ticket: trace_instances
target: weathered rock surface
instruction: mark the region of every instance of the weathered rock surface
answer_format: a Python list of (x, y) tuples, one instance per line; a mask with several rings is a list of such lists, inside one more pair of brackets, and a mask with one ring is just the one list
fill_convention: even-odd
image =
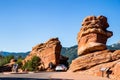
[(45, 43), (43, 43), (39, 44), (32, 48), (32, 50), (29, 55), (25, 58), (25, 61), (32, 60), (30, 59), (34, 56), (36, 56), (40, 57), (41, 61), (42, 59), (42, 64), (43, 64), (45, 69), (48, 68), (48, 64), (51, 62), (55, 65), (59, 64), (60, 60), (60, 56), (61, 46), (62, 48), (60, 41), (59, 42), (58, 38), (53, 38), (49, 40)]
[(79, 73), (90, 75), (106, 77), (111, 79), (112, 80), (120, 80), (120, 50), (107, 50), (106, 47), (106, 42), (108, 38), (112, 36), (112, 32), (111, 31), (107, 31), (107, 29), (109, 26), (109, 24), (107, 22), (107, 18), (103, 16), (99, 16), (97, 17), (93, 16), (89, 16), (83, 20), (82, 27), (79, 33), (78, 34), (77, 41), (78, 39), (78, 57), (72, 61), (72, 62), (68, 71), (70, 71), (74, 72), (79, 71)]
[(106, 48), (106, 42), (108, 38), (112, 36), (112, 32), (111, 31), (107, 31), (107, 29), (109, 26), (109, 24), (107, 22), (107, 18), (103, 16), (97, 16), (99, 17), (92, 16), (88, 16), (88, 17), (84, 19), (82, 23), (82, 27), (79, 33), (78, 34), (77, 38), (78, 42), (78, 55), (82, 55), (87, 54), (87, 53), (101, 50), (105, 50)]
[(118, 50), (114, 52), (113, 52), (109, 50), (102, 50), (104, 51), (99, 51), (87, 54), (83, 56), (79, 57), (72, 61), (72, 64), (70, 66), (69, 71), (74, 71), (72, 72), (76, 71), (85, 70), (92, 68), (94, 66), (99, 65), (105, 63), (111, 62), (117, 60), (119, 60), (120, 58), (120, 50)]
[[(92, 67), (89, 69), (80, 71), (79, 73), (83, 74), (87, 74), (95, 76), (107, 77), (111, 79), (112, 80), (120, 80), (120, 77), (119, 78), (117, 77), (120, 76), (120, 75), (119, 70), (118, 66), (119, 68), (120, 59), (110, 62), (103, 63)], [(106, 69), (106, 70), (102, 72), (101, 69)], [(105, 71), (109, 69), (109, 72)]]

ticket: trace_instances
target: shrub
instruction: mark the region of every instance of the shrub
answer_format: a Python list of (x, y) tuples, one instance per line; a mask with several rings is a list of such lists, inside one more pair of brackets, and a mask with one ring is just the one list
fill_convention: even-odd
[(12, 55), (11, 55), (4, 57), (0, 58), (0, 66), (2, 66), (10, 62), (11, 59), (14, 59), (14, 56)]
[(16, 63), (18, 64), (18, 68), (21, 68), (23, 64), (22, 63), (22, 58), (19, 58)]
[(41, 61), (39, 57), (35, 56), (29, 61), (28, 61), (24, 64), (22, 68), (23, 70), (34, 71), (38, 70), (38, 66), (40, 65), (40, 61)]

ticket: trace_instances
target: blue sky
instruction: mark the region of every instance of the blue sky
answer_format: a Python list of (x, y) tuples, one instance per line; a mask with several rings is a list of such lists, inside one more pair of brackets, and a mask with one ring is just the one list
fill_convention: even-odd
[(102, 15), (106, 16), (108, 18), (108, 22), (110, 26), (108, 29), (108, 30), (113, 31), (113, 35), (112, 37), (108, 39), (107, 44), (109, 45), (118, 42), (120, 39), (120, 0), (0, 0), (0, 50), (6, 51), (17, 52), (23, 52), (30, 51), (34, 45), (35, 46), (37, 44), (42, 43), (50, 39), (50, 38), (57, 37), (60, 39), (62, 46), (67, 47), (69, 47), (77, 44), (77, 39), (76, 41), (77, 34), (79, 31), (81, 27), (81, 23), (82, 21), (86, 16), (95, 15), (95, 16)]

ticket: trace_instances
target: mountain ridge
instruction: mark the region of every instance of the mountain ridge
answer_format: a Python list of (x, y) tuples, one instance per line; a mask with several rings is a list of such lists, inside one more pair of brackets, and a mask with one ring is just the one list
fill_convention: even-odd
[(31, 51), (25, 52), (10, 52), (4, 51), (0, 51), (0, 55), (5, 56), (14, 55), (15, 59), (16, 58), (20, 56), (23, 58), (25, 58), (30, 52)]
[[(69, 58), (68, 62), (71, 63), (71, 61), (77, 57), (78, 57), (77, 52), (77, 47), (79, 46), (75, 45), (74, 46), (68, 47), (62, 47), (61, 52), (62, 55), (68, 57)], [(25, 52), (12, 52), (0, 51), (0, 55), (4, 56), (13, 55), (17, 58), (18, 56), (22, 56), (20, 57), (25, 58), (30, 52), (31, 51)], [(120, 48), (120, 41), (111, 45), (109, 45), (106, 47), (110, 50), (119, 50)]]

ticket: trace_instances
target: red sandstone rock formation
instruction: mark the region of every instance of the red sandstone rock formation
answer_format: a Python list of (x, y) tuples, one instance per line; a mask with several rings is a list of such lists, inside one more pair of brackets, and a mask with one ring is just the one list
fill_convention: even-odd
[(103, 16), (99, 16), (97, 17), (93, 16), (89, 16), (83, 20), (82, 27), (79, 33), (78, 34), (77, 41), (78, 39), (78, 58), (74, 59), (72, 62), (68, 71), (70, 71), (74, 72), (78, 71), (83, 74), (87, 74), (91, 75), (107, 77), (111, 79), (112, 80), (120, 80), (120, 62), (120, 50), (112, 51), (114, 50), (107, 50), (106, 47), (106, 42), (108, 38), (112, 36), (112, 32), (108, 31), (107, 30), (108, 26), (109, 28), (109, 24), (107, 22), (107, 18)]
[(79, 33), (78, 34), (77, 41), (78, 39), (78, 55), (81, 55), (86, 54), (90, 52), (99, 51), (97, 50), (102, 50), (106, 49), (106, 45), (105, 45), (108, 38), (112, 36), (112, 32), (106, 30), (109, 26), (109, 24), (107, 22), (107, 18), (103, 16), (97, 16), (99, 17), (92, 16), (88, 16), (88, 17), (84, 19), (82, 23), (82, 27)]
[(60, 55), (61, 47), (62, 47), (59, 40), (57, 39), (59, 38), (53, 38), (49, 40), (45, 43), (43, 43), (39, 44), (32, 48), (32, 50), (28, 56), (26, 57), (24, 62), (26, 62), (26, 61), (31, 59), (33, 56), (37, 56), (40, 57), (41, 61), (42, 59), (42, 63), (44, 66), (44, 68), (48, 68), (48, 64), (51, 62), (55, 65), (59, 64), (60, 59)]
[(106, 63), (114, 61), (120, 59), (120, 50), (115, 51), (113, 52), (109, 50), (102, 50), (104, 51), (99, 51), (91, 53), (89, 53), (83, 56), (79, 57), (72, 61), (72, 63), (70, 67), (69, 71), (72, 70), (70, 71), (75, 71), (86, 70), (92, 68), (94, 66), (99, 65), (103, 63)]

